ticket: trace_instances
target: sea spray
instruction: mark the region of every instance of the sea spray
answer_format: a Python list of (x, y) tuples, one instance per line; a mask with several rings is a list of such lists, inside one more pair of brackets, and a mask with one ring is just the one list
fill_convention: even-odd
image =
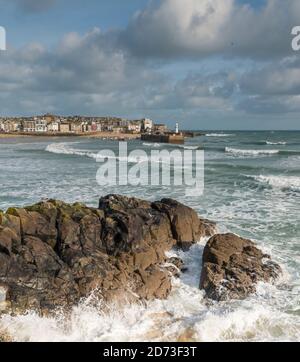
[[(299, 338), (300, 333), (297, 327), (300, 318), (277, 311), (276, 305), (276, 297), (280, 297), (283, 292), (275, 286), (263, 283), (256, 294), (244, 301), (236, 301), (217, 303), (208, 303), (204, 298), (204, 293), (198, 289), (200, 275), (202, 255), (205, 239), (186, 252), (178, 251), (171, 251), (170, 255), (182, 257), (188, 269), (179, 279), (173, 279), (173, 290), (167, 300), (157, 300), (143, 304), (128, 304), (121, 307), (115, 304), (104, 305), (102, 301), (97, 302), (92, 298), (88, 298), (72, 309), (68, 315), (59, 310), (54, 316), (42, 317), (33, 312), (18, 316), (5, 315), (0, 318), (0, 330), (5, 330), (14, 341), (91, 341), (95, 342), (120, 341), (128, 342), (133, 341), (181, 341), (186, 337), (191, 341), (229, 341), (264, 340), (275, 341), (283, 339), (293, 341)], [(269, 306), (271, 298), (273, 307)]]

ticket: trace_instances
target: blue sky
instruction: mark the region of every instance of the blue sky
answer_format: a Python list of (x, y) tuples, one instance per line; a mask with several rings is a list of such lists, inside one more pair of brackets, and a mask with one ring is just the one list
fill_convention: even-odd
[(186, 128), (204, 129), (299, 129), (300, 103), (300, 54), (291, 50), (291, 28), (300, 24), (300, 2), (296, 0), (125, 0), (0, 0), (0, 25), (6, 27), (8, 50), (0, 53), (0, 107), (2, 115), (28, 115), (43, 113), (114, 115), (133, 118), (147, 116), (171, 125), (178, 121)]
[(81, 33), (85, 33), (95, 26), (105, 30), (112, 28), (126, 27), (130, 19), (134, 13), (147, 4), (147, 0), (90, 0), (86, 1), (80, 0), (57, 0), (48, 8), (34, 11), (30, 9), (24, 11), (24, 7), (15, 4), (19, 1), (4, 0), (0, 17), (1, 21), (1, 25), (10, 30), (8, 34), (8, 41), (14, 46), (20, 46), (32, 41), (39, 41), (45, 44), (52, 45), (56, 42), (66, 33), (75, 31)]

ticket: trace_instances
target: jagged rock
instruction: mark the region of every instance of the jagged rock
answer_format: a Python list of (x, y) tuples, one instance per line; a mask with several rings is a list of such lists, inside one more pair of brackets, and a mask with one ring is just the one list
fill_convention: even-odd
[[(0, 265), (1, 309), (6, 311), (21, 312), (32, 308), (44, 313), (48, 312), (57, 307), (74, 305), (82, 298), (94, 292), (106, 300), (114, 299), (123, 300), (166, 298), (171, 290), (171, 274), (166, 266), (166, 252), (175, 246), (180, 246), (182, 242), (194, 243), (202, 236), (211, 232), (209, 222), (200, 219), (195, 211), (175, 201), (168, 199), (153, 203), (133, 198), (115, 195), (110, 195), (100, 199), (98, 208), (91, 208), (79, 203), (71, 205), (55, 200), (44, 201), (30, 207), (22, 208), (11, 208), (5, 213), (0, 213)], [(182, 270), (182, 265), (177, 266)]]
[(208, 298), (219, 301), (230, 299), (244, 299), (250, 294), (255, 292), (257, 282), (262, 281), (268, 282), (277, 278), (281, 272), (280, 266), (274, 262), (270, 260), (270, 257), (257, 248), (253, 242), (233, 234), (214, 235), (210, 240), (209, 240), (204, 249), (200, 285), (200, 289), (204, 289)]
[(207, 220), (200, 219), (197, 213), (192, 209), (174, 200), (170, 199), (163, 199), (159, 202), (155, 202), (151, 205), (159, 211), (168, 215), (171, 225), (173, 236), (177, 241), (177, 246), (181, 247), (186, 250), (194, 243), (198, 241), (203, 237), (208, 236), (212, 236), (216, 231), (215, 224)]
[(180, 258), (176, 257), (172, 257), (167, 260), (167, 262), (166, 269), (175, 277), (180, 277), (181, 272), (183, 272), (183, 273), (187, 271), (187, 267), (185, 266), (183, 260)]
[(217, 232), (217, 227), (216, 223), (206, 219), (199, 219), (201, 234), (202, 237), (210, 237), (216, 234)]

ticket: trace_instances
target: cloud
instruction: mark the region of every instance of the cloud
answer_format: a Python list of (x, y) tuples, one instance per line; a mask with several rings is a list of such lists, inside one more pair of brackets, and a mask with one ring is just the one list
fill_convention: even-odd
[(238, 108), (250, 113), (272, 114), (279, 113), (294, 113), (300, 111), (300, 61), (298, 56), (292, 57), (270, 63), (262, 67), (257, 67), (252, 70), (243, 73), (239, 80), (239, 85), (240, 93), (242, 98), (238, 106)]
[(295, 95), (300, 94), (300, 62), (298, 57), (291, 58), (286, 58), (278, 62), (273, 62), (273, 63), (258, 69), (245, 73), (240, 82), (241, 90), (252, 95), (262, 94), (267, 95)]
[(0, 57), (0, 101), (3, 114), (17, 109), (19, 113), (33, 114), (43, 111), (55, 110), (62, 113), (70, 112), (102, 114), (114, 110), (121, 113), (125, 110), (136, 110), (145, 105), (146, 93), (150, 94), (152, 89), (165, 89), (166, 77), (154, 68), (145, 66), (143, 62), (133, 58), (121, 49), (114, 46), (114, 34), (103, 33), (97, 28), (83, 36), (73, 33), (65, 35), (56, 48), (50, 51), (39, 44), (32, 44), (19, 50), (9, 49)]
[(224, 110), (232, 108), (229, 100), (234, 91), (234, 79), (232, 75), (225, 72), (211, 75), (197, 74), (192, 73), (180, 79), (175, 80), (172, 75), (168, 75), (156, 64), (134, 57), (126, 50), (117, 46), (117, 35), (113, 32), (102, 32), (97, 28), (82, 36), (76, 33), (70, 33), (65, 35), (54, 49), (48, 50), (40, 44), (34, 43), (19, 50), (9, 49), (0, 60), (0, 102), (2, 106), (2, 113), (10, 114), (16, 110), (20, 114), (32, 114), (48, 112), (62, 113), (101, 114), (115, 114), (134, 117), (149, 114), (179, 113), (184, 110), (200, 109), (209, 110)]
[(246, 114), (269, 114), (299, 111), (300, 75), (300, 63), (297, 57), (285, 59), (262, 66), (255, 62), (250, 71), (231, 62), (219, 64), (219, 69), (199, 70), (187, 71), (180, 77), (175, 77), (175, 70), (169, 73), (165, 72), (165, 63), (150, 62), (145, 59), (134, 56), (124, 48), (118, 47), (118, 32), (102, 32), (96, 28), (85, 35), (74, 33), (66, 34), (54, 49), (50, 50), (35, 42), (19, 50), (8, 49), (0, 59), (0, 101), (3, 113), (10, 114), (16, 110), (21, 114), (32, 114), (48, 112), (62, 113), (101, 114), (114, 114), (133, 117), (151, 114), (167, 117), (187, 117), (187, 113), (200, 114), (207, 112), (224, 115), (242, 112)]
[[(258, 9), (240, 5), (234, 0), (166, 0), (152, 2), (147, 8), (136, 14), (127, 28), (104, 32), (96, 28), (85, 34), (71, 33), (65, 34), (55, 48), (48, 49), (39, 43), (33, 43), (21, 49), (9, 49), (0, 56), (0, 95), (1, 113), (27, 115), (49, 112), (64, 114), (112, 114), (126, 117), (141, 117), (147, 115), (161, 121), (183, 120), (190, 122), (185, 127), (212, 128), (215, 123), (221, 128), (225, 120), (234, 120), (236, 128), (244, 120), (259, 117), (264, 120), (284, 114), (295, 118), (300, 111), (300, 60), (296, 55), (287, 57), (285, 46), (290, 47), (290, 38), (286, 43), (283, 29), (288, 28), (292, 11), (300, 13), (300, 2), (268, 0), (265, 6)], [(204, 119), (203, 124), (197, 126), (197, 119)], [(274, 31), (276, 24), (279, 32)]]
[(267, 0), (265, 5), (257, 9), (247, 4), (243, 5), (234, 0), (154, 0), (143, 10), (139, 12), (134, 16), (125, 32), (121, 36), (122, 42), (126, 43), (133, 53), (142, 57), (172, 58), (177, 57), (201, 57), (216, 54), (220, 55), (259, 58), (287, 55), (291, 53), (291, 29), (299, 21), (300, 5), (299, 0)]

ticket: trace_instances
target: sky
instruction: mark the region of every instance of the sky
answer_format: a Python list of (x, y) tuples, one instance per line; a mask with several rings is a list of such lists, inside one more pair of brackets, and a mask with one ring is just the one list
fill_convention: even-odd
[(300, 53), (292, 50), (292, 28), (300, 24), (300, 0), (114, 0), (0, 0), (0, 26), (5, 27), (7, 36), (7, 51), (0, 51), (0, 116), (17, 116), (50, 113), (66, 115), (108, 115), (132, 118), (148, 117), (173, 127), (177, 121), (184, 129), (300, 129)]

